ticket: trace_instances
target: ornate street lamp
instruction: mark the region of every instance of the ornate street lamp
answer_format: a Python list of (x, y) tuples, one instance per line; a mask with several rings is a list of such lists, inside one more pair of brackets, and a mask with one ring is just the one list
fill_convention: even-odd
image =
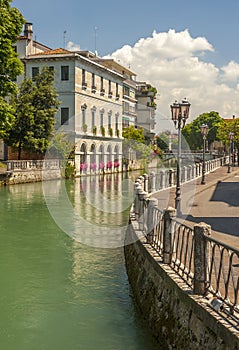
[(206, 139), (208, 132), (208, 126), (209, 125), (203, 124), (201, 126), (201, 132), (203, 139), (203, 155), (202, 172), (202, 177), (201, 184), (205, 184), (205, 153), (206, 143)]
[(230, 143), (229, 146), (229, 154), (228, 169), (228, 173), (230, 173), (231, 169), (231, 154), (232, 142), (234, 137), (234, 133), (233, 132), (229, 132), (228, 136), (229, 138)]
[(178, 146), (177, 163), (176, 184), (176, 189), (175, 206), (178, 215), (181, 215), (181, 190), (180, 186), (181, 180), (181, 130), (185, 125), (187, 119), (188, 119), (189, 115), (190, 103), (185, 99), (180, 103), (176, 101), (170, 106), (172, 115), (172, 119), (175, 125), (176, 129), (178, 129)]

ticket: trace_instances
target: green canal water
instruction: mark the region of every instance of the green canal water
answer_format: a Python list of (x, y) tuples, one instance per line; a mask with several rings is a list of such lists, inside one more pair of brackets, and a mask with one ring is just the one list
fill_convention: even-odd
[[(78, 236), (63, 230), (49, 208), (49, 203), (61, 204), (61, 189), (65, 188), (73, 208), (85, 219), (94, 221), (94, 231), (98, 228), (123, 226), (127, 223), (129, 198), (125, 195), (133, 179), (124, 182), (119, 175), (92, 180), (80, 179), (73, 181), (50, 181), (48, 195), (44, 193), (41, 183), (18, 185), (0, 188), (0, 336), (0, 349), (7, 350), (154, 350), (152, 341), (138, 317), (134, 307), (126, 272), (124, 261), (123, 246), (104, 247), (82, 243)], [(100, 193), (111, 202), (117, 200), (123, 202), (122, 212), (110, 213), (106, 211)], [(68, 213), (61, 207), (59, 213), (66, 223)], [(101, 199), (99, 204), (94, 206), (91, 199), (94, 194)]]

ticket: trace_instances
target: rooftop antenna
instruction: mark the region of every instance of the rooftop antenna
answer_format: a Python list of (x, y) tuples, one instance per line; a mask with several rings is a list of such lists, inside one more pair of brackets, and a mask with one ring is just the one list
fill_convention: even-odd
[(94, 50), (95, 56), (97, 53), (97, 32), (98, 28), (96, 27), (94, 27)]
[(67, 31), (65, 30), (64, 29), (63, 36), (63, 46), (64, 50), (66, 47), (66, 35)]

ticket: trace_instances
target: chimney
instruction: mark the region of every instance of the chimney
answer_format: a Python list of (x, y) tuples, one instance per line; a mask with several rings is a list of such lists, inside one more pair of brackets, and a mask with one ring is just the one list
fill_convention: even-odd
[(32, 40), (33, 33), (32, 28), (32, 23), (25, 23), (24, 32), (24, 36), (26, 36), (28, 40)]

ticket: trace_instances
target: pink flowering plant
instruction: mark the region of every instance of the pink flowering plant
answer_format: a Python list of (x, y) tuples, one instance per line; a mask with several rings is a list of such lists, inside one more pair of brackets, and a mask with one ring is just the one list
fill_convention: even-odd
[(90, 166), (91, 171), (92, 170), (96, 170), (96, 163), (91, 163)]
[(104, 169), (104, 162), (100, 162), (99, 165), (99, 169), (102, 170)]
[(82, 171), (86, 171), (88, 166), (87, 163), (81, 163), (80, 166), (80, 170)]
[(112, 167), (112, 163), (113, 162), (109, 161), (107, 163), (107, 167), (106, 165), (107, 169), (111, 169)]

